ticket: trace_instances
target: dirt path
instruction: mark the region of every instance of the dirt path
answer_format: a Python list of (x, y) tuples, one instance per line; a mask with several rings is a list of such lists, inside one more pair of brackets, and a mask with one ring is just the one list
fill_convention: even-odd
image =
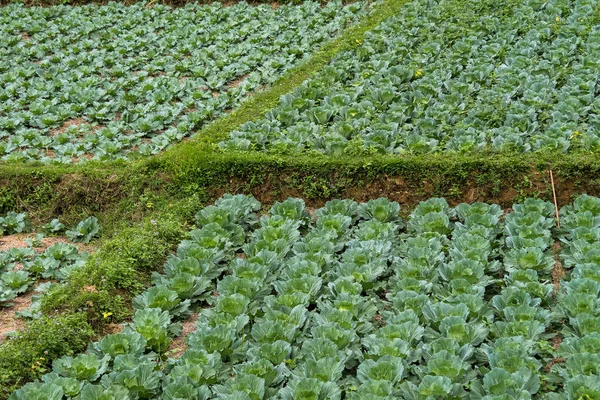
[(32, 302), (32, 297), (36, 291), (32, 290), (19, 296), (12, 301), (13, 305), (10, 307), (0, 308), (0, 343), (6, 339), (6, 334), (10, 332), (19, 330), (25, 327), (26, 323), (23, 319), (17, 317), (16, 313), (21, 311), (30, 307)]
[(198, 318), (198, 313), (194, 313), (186, 320), (182, 322), (182, 334), (176, 338), (172, 341), (167, 352), (167, 355), (172, 358), (180, 358), (187, 348), (185, 342), (188, 335), (192, 333), (196, 330), (195, 325)]
[[(27, 233), (21, 233), (12, 235), (0, 236), (0, 251), (6, 251), (12, 248), (18, 248), (29, 247), (24, 239), (31, 238), (35, 238), (35, 234)], [(34, 248), (38, 253), (44, 252), (49, 247), (57, 243), (65, 243), (72, 244), (78, 247), (79, 251), (85, 251), (91, 253), (94, 249), (93, 247), (79, 243), (75, 243), (69, 242), (65, 237), (46, 237), (41, 240), (42, 246)]]

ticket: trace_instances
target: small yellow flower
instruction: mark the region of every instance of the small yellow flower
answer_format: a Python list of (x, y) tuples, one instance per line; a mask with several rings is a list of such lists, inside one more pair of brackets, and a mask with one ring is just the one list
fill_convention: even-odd
[(102, 315), (103, 313), (103, 318), (106, 319), (112, 315), (114, 313), (110, 312), (103, 312)]
[(560, 22), (560, 17), (558, 16), (555, 17), (556, 22)]
[(418, 69), (415, 74), (415, 77), (419, 77), (423, 75), (422, 69)]
[(569, 138), (570, 140), (574, 138), (575, 137), (581, 136), (581, 133), (578, 131), (574, 131), (570, 136)]
[(361, 43), (362, 45), (362, 41), (358, 39), (356, 39), (356, 43), (360, 45)]

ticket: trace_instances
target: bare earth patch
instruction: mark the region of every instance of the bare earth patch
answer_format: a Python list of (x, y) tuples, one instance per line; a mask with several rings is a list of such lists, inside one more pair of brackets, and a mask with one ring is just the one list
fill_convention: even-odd
[(64, 122), (61, 126), (51, 131), (53, 136), (61, 134), (66, 131), (67, 128), (71, 126), (78, 126), (82, 125), (86, 123), (84, 119), (82, 118), (74, 118)]
[[(31, 238), (35, 238), (35, 234), (20, 233), (18, 234), (0, 236), (0, 251), (5, 251), (14, 248), (22, 248), (28, 246), (24, 239)], [(93, 252), (94, 247), (79, 243), (71, 243), (66, 238), (60, 237), (47, 237), (42, 239), (41, 238), (42, 245), (41, 247), (33, 248), (39, 253), (44, 252), (49, 247), (57, 243), (68, 243), (77, 246), (80, 252), (85, 251), (89, 253)]]
[(108, 324), (104, 330), (105, 335), (112, 334), (116, 334), (121, 333), (121, 332), (125, 326), (125, 323), (115, 324), (117, 323), (110, 323), (112, 324)]
[[(561, 247), (560, 241), (556, 241), (553, 245), (552, 248), (555, 264), (551, 274), (554, 287), (553, 295), (555, 299), (558, 294), (560, 287), (561, 280), (564, 276), (565, 272), (564, 268), (560, 259)], [(567, 360), (564, 358), (559, 357), (557, 358), (553, 358), (545, 367), (546, 372), (550, 372), (553, 366), (553, 365), (563, 363)], [(551, 341), (552, 347), (556, 350), (558, 349), (562, 341), (562, 337), (559, 332)]]
[(32, 290), (19, 296), (12, 301), (13, 305), (10, 307), (4, 308), (0, 308), (0, 343), (6, 339), (6, 334), (10, 332), (20, 330), (25, 327), (25, 321), (22, 319), (17, 317), (16, 313), (24, 310), (30, 307), (32, 303), (32, 296), (36, 293)]
[(0, 236), (0, 251), (6, 251), (12, 248), (16, 248), (27, 247), (25, 240), (29, 235), (25, 233), (20, 233), (22, 234), (17, 234), (4, 236)]
[(558, 293), (561, 279), (564, 277), (565, 273), (564, 268), (560, 259), (561, 246), (560, 241), (556, 241), (552, 248), (554, 256), (555, 261), (555, 265), (552, 271), (552, 277), (554, 288), (554, 296), (556, 297)]
[(236, 88), (249, 76), (249, 72), (248, 74), (245, 74), (234, 80), (229, 82), (226, 86), (229, 88)]
[(171, 343), (167, 352), (168, 356), (174, 358), (180, 358), (185, 351), (186, 347), (185, 341), (188, 335), (196, 331), (195, 324), (198, 318), (198, 313), (193, 313), (187, 320), (182, 323), (182, 334), (178, 337), (174, 339)]

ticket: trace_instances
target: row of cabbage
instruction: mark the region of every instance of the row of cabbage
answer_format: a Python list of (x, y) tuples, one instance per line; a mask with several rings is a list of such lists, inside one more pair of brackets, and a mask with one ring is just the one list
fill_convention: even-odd
[[(12, 300), (35, 287), (35, 292), (44, 293), (58, 283), (65, 281), (74, 271), (82, 266), (87, 259), (88, 253), (79, 251), (78, 247), (72, 244), (60, 241), (49, 246), (42, 252), (37, 249), (44, 246), (43, 240), (48, 235), (56, 236), (64, 233), (71, 242), (87, 243), (99, 233), (100, 227), (95, 217), (89, 217), (69, 231), (57, 218), (41, 227), (39, 232), (32, 236), (24, 239), (27, 247), (13, 247), (0, 251), (0, 308), (12, 306)], [(0, 239), (2, 234), (15, 234), (31, 232), (33, 226), (26, 213), (10, 212), (0, 218)], [(34, 297), (33, 306), (29, 309), (21, 312), (22, 316), (31, 317), (37, 315), (38, 302), (40, 295)], [(37, 285), (40, 280), (47, 282)]]
[(470, 152), (486, 149), (523, 152), (540, 151), (598, 150), (600, 145), (600, 102), (597, 85), (600, 33), (598, 26), (599, 4), (593, 0), (503, 1), (483, 0), (430, 0), (408, 2), (399, 14), (367, 34), (361, 46), (355, 50), (343, 53), (313, 78), (305, 82), (291, 94), (282, 97), (279, 104), (262, 120), (245, 124), (219, 145), (225, 150), (253, 150), (288, 153), (310, 151), (332, 154)]
[[(64, 234), (68, 239), (74, 242), (84, 243), (88, 243), (100, 233), (101, 227), (96, 217), (90, 216), (81, 221), (71, 229), (68, 229), (57, 217), (39, 228), (41, 236), (35, 236), (39, 239), (46, 235)], [(32, 231), (32, 223), (27, 213), (19, 213), (12, 211), (0, 217), (0, 236), (5, 235), (28, 233)]]
[(0, 8), (0, 155), (1, 159), (70, 162), (91, 158), (104, 160), (126, 157), (128, 153), (153, 154), (236, 107), (254, 91), (272, 82), (284, 72), (308, 57), (321, 45), (365, 13), (365, 2), (358, 2), (344, 6), (340, 1), (331, 2), (323, 7), (317, 2), (308, 1), (300, 5), (273, 7), (269, 5), (251, 6), (243, 1), (227, 7), (217, 2), (206, 6), (193, 3), (175, 9), (157, 4), (148, 7), (143, 3), (127, 6), (117, 2), (104, 5), (36, 7), (23, 7), (17, 4)]
[(600, 397), (600, 285), (600, 199), (585, 196), (577, 199), (572, 206), (564, 207), (561, 211), (561, 222), (565, 231), (562, 240), (562, 257), (567, 273), (561, 283), (558, 300), (557, 313), (563, 321), (561, 333), (562, 341), (558, 346), (556, 357), (563, 362), (552, 365), (553, 381), (564, 383), (566, 394), (553, 394), (550, 399), (594, 399)]
[[(562, 230), (555, 225), (553, 204), (532, 198), (513, 206), (508, 215), (498, 206), (478, 203), (450, 208), (445, 200), (437, 198), (420, 203), (405, 222), (399, 215), (400, 205), (383, 198), (359, 204), (351, 200), (333, 200), (310, 216), (301, 199), (290, 199), (274, 205), (267, 214), (257, 217), (261, 204), (251, 197), (226, 195), (197, 215), (198, 226), (168, 259), (161, 274), (153, 275), (154, 286), (134, 299), (135, 316), (121, 333), (109, 335), (89, 346), (87, 354), (64, 357), (53, 362), (53, 370), (39, 382), (28, 384), (13, 394), (11, 399), (45, 398), (102, 399), (397, 399), (468, 398), (479, 399), (582, 398), (581, 381), (592, 383), (595, 364), (592, 344), (597, 342), (594, 332), (598, 309), (597, 259), (600, 217), (600, 199), (583, 196), (562, 211)], [(200, 306), (195, 332), (187, 336), (187, 349), (178, 359), (167, 358), (170, 341), (180, 333), (180, 322)], [(560, 235), (568, 246), (563, 255), (567, 268), (575, 264), (573, 279), (557, 291), (554, 245)], [(566, 314), (572, 327), (561, 330), (560, 322)], [(566, 339), (557, 350), (551, 345), (564, 335)]]
[[(54, 284), (67, 280), (71, 274), (86, 262), (88, 253), (79, 251), (78, 247), (72, 244), (64, 242), (59, 242), (50, 246), (40, 253), (32, 246), (11, 248), (7, 250), (0, 251), (0, 308), (11, 306), (14, 299), (19, 295), (31, 290), (38, 281), (42, 280), (47, 281), (35, 287), (35, 292), (44, 293), (52, 288)], [(39, 296), (35, 297), (33, 307), (22, 313), (23, 316), (31, 317), (35, 316), (37, 312)]]

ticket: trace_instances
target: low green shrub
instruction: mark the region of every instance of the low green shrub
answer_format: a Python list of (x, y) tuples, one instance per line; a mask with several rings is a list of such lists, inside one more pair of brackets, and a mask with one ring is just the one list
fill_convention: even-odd
[(64, 315), (54, 316), (43, 316), (29, 324), (27, 329), (10, 339), (0, 344), (0, 398), (7, 398), (11, 392), (26, 382), (36, 379), (48, 370), (53, 359), (66, 355), (78, 353), (85, 349), (89, 340), (94, 337), (94, 331), (88, 323), (84, 314), (70, 313)]

